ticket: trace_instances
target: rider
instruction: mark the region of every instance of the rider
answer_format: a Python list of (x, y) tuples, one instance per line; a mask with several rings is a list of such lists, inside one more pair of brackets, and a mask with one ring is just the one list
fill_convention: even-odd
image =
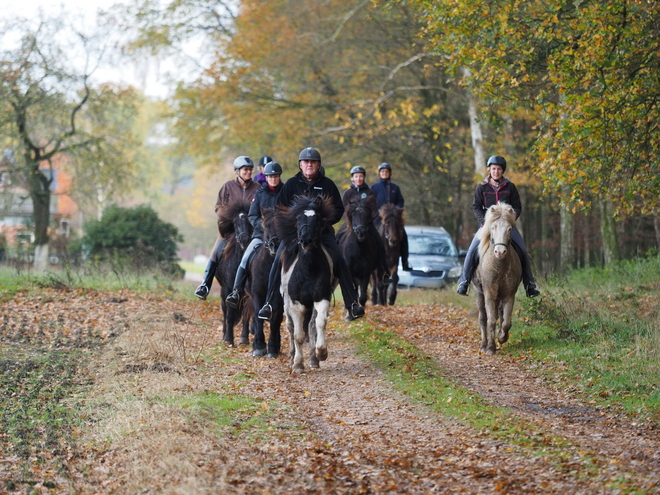
[(267, 181), (255, 194), (250, 207), (248, 215), (249, 220), (254, 228), (251, 242), (244, 253), (236, 274), (232, 292), (225, 299), (226, 303), (235, 308), (238, 308), (247, 277), (247, 265), (258, 247), (263, 243), (262, 236), (263, 238), (264, 228), (262, 222), (262, 209), (267, 210), (274, 210), (277, 203), (277, 196), (283, 186), (281, 180), (282, 168), (279, 163), (272, 161), (265, 165), (264, 170), (264, 175)]
[[(391, 181), (392, 167), (387, 163), (384, 162), (379, 165), (378, 170), (380, 181), (372, 185), (372, 189), (376, 195), (377, 203), (379, 209), (386, 204), (392, 204), (400, 208), (404, 208), (404, 199), (399, 186)], [(412, 271), (413, 269), (408, 260), (409, 254), (408, 237), (404, 228), (400, 254), (403, 270), (406, 271)], [(377, 226), (381, 223), (379, 215), (374, 221)]]
[[(330, 224), (335, 224), (341, 219), (344, 209), (338, 188), (332, 180), (326, 177), (321, 166), (321, 156), (318, 150), (309, 146), (299, 153), (299, 165), (300, 171), (293, 177), (287, 180), (278, 196), (278, 204), (291, 207), (296, 196), (306, 195), (308, 196), (320, 194), (332, 198), (336, 213)], [(352, 320), (365, 316), (364, 308), (359, 304), (357, 292), (353, 284), (349, 269), (339, 249), (334, 233), (334, 229), (330, 227), (321, 233), (321, 241), (333, 261), (335, 272), (339, 279), (345, 306), (348, 311), (348, 319)], [(269, 320), (272, 314), (272, 308), (270, 302), (273, 298), (275, 291), (279, 290), (281, 274), (281, 262), (280, 255), (285, 246), (281, 243), (270, 271), (268, 289), (265, 303), (258, 313), (260, 319)]]
[[(457, 291), (461, 295), (467, 295), (469, 286), (478, 262), (477, 252), (480, 241), (478, 235), (479, 231), (483, 226), (487, 209), (501, 201), (513, 206), (517, 219), (521, 214), (522, 206), (519, 194), (515, 185), (503, 175), (506, 170), (507, 162), (502, 156), (494, 155), (487, 160), (487, 167), (489, 174), (476, 188), (473, 204), (473, 211), (481, 226), (475, 235), (467, 252)], [(515, 225), (511, 234), (513, 245), (520, 257), (522, 266), (522, 279), (526, 292), (527, 297), (536, 297), (540, 294), (532, 273), (531, 264), (523, 238)]]
[[(234, 161), (233, 165), (234, 171), (237, 177), (224, 183), (219, 192), (215, 207), (216, 216), (220, 217), (223, 211), (228, 205), (233, 204), (239, 201), (251, 201), (255, 193), (261, 187), (258, 183), (251, 180), (252, 173), (254, 165), (252, 160), (246, 156), (239, 156)], [(213, 247), (203, 275), (203, 282), (195, 291), (195, 295), (202, 300), (206, 299), (210, 291), (220, 257), (226, 243), (226, 240), (218, 236)]]
[(259, 171), (256, 176), (253, 180), (263, 186), (268, 182), (265, 175), (264, 170), (266, 164), (274, 160), (269, 156), (265, 155), (260, 158), (258, 165), (258, 169)]
[[(346, 190), (342, 198), (345, 211), (351, 203), (356, 203), (362, 199), (366, 199), (373, 215), (372, 220), (378, 217), (378, 208), (375, 194), (371, 188), (365, 183), (366, 171), (362, 166), (353, 166), (350, 171), (351, 179), (352, 183), (350, 188)], [(379, 235), (373, 222), (369, 222), (368, 227), (369, 234), (375, 241), (378, 248), (378, 256), (379, 270), (383, 271), (382, 281), (386, 286), (392, 282), (387, 265), (385, 247), (381, 236)]]

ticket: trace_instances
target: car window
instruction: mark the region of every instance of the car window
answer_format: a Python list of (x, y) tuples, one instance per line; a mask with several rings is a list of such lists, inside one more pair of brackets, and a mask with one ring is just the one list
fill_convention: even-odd
[(432, 255), (453, 256), (457, 256), (456, 248), (449, 237), (436, 235), (409, 235), (408, 237), (409, 243), (409, 250), (410, 254), (419, 255)]

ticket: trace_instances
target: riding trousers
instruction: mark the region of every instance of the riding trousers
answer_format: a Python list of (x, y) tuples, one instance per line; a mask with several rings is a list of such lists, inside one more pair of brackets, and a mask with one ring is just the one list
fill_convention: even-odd
[[(321, 242), (328, 252), (333, 262), (335, 275), (338, 277), (345, 306), (350, 311), (352, 304), (358, 302), (358, 294), (353, 284), (349, 269), (344, 258), (341, 253), (333, 231), (330, 230), (321, 234)], [(269, 273), (268, 292), (266, 298), (266, 305), (272, 301), (276, 290), (278, 290), (281, 282), (281, 255), (285, 245), (281, 242)]]
[(219, 236), (217, 236), (216, 240), (209, 256), (209, 260), (216, 263), (219, 261), (221, 254), (227, 242), (226, 240)]
[[(531, 268), (531, 264), (523, 238), (516, 226), (514, 226), (511, 233), (512, 244), (521, 259), (523, 285), (526, 289), (531, 283), (535, 283)], [(469, 283), (472, 279), (475, 270), (478, 263), (478, 247), (480, 243), (479, 235), (483, 227), (480, 227), (474, 236), (465, 258), (462, 274), (459, 279), (459, 285), (465, 282)]]

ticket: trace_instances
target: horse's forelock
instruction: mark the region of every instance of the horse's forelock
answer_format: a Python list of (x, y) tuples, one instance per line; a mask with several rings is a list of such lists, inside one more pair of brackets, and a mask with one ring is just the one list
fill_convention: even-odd
[(511, 224), (515, 224), (515, 212), (512, 206), (504, 202), (500, 202), (488, 208), (485, 218), (484, 225), (480, 233), (480, 241), (479, 252), (482, 253), (482, 250), (486, 249), (490, 241), (490, 230), (493, 223), (501, 219)]
[(293, 201), (290, 207), (278, 206), (278, 215), (276, 216), (277, 232), (282, 241), (286, 243), (297, 239), (297, 219), (299, 215), (303, 214), (307, 211), (313, 211), (323, 226), (329, 226), (332, 219), (334, 218), (335, 210), (332, 198), (328, 197), (323, 197), (319, 202), (316, 197), (300, 196), (296, 196)]

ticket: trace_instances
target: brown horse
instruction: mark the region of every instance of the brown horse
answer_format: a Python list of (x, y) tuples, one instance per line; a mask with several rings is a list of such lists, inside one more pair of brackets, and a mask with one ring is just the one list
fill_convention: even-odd
[(500, 345), (508, 341), (511, 324), (511, 316), (515, 300), (515, 296), (522, 277), (522, 269), (520, 259), (511, 243), (511, 233), (515, 223), (515, 213), (512, 207), (505, 203), (498, 203), (487, 210), (484, 225), (477, 234), (480, 238), (479, 253), (480, 258), (473, 281), (475, 289), (481, 332), (481, 351), (489, 355), (495, 354), (497, 350), (495, 339), (495, 329), (499, 318), (500, 327), (497, 338)]
[(394, 305), (397, 295), (398, 273), (397, 273), (404, 231), (404, 226), (403, 209), (391, 204), (385, 204), (380, 208), (379, 213), (381, 220), (378, 230), (385, 245), (386, 259), (389, 274), (392, 279), (392, 283), (388, 285), (384, 285), (376, 270), (372, 275), (372, 303), (375, 305)]

